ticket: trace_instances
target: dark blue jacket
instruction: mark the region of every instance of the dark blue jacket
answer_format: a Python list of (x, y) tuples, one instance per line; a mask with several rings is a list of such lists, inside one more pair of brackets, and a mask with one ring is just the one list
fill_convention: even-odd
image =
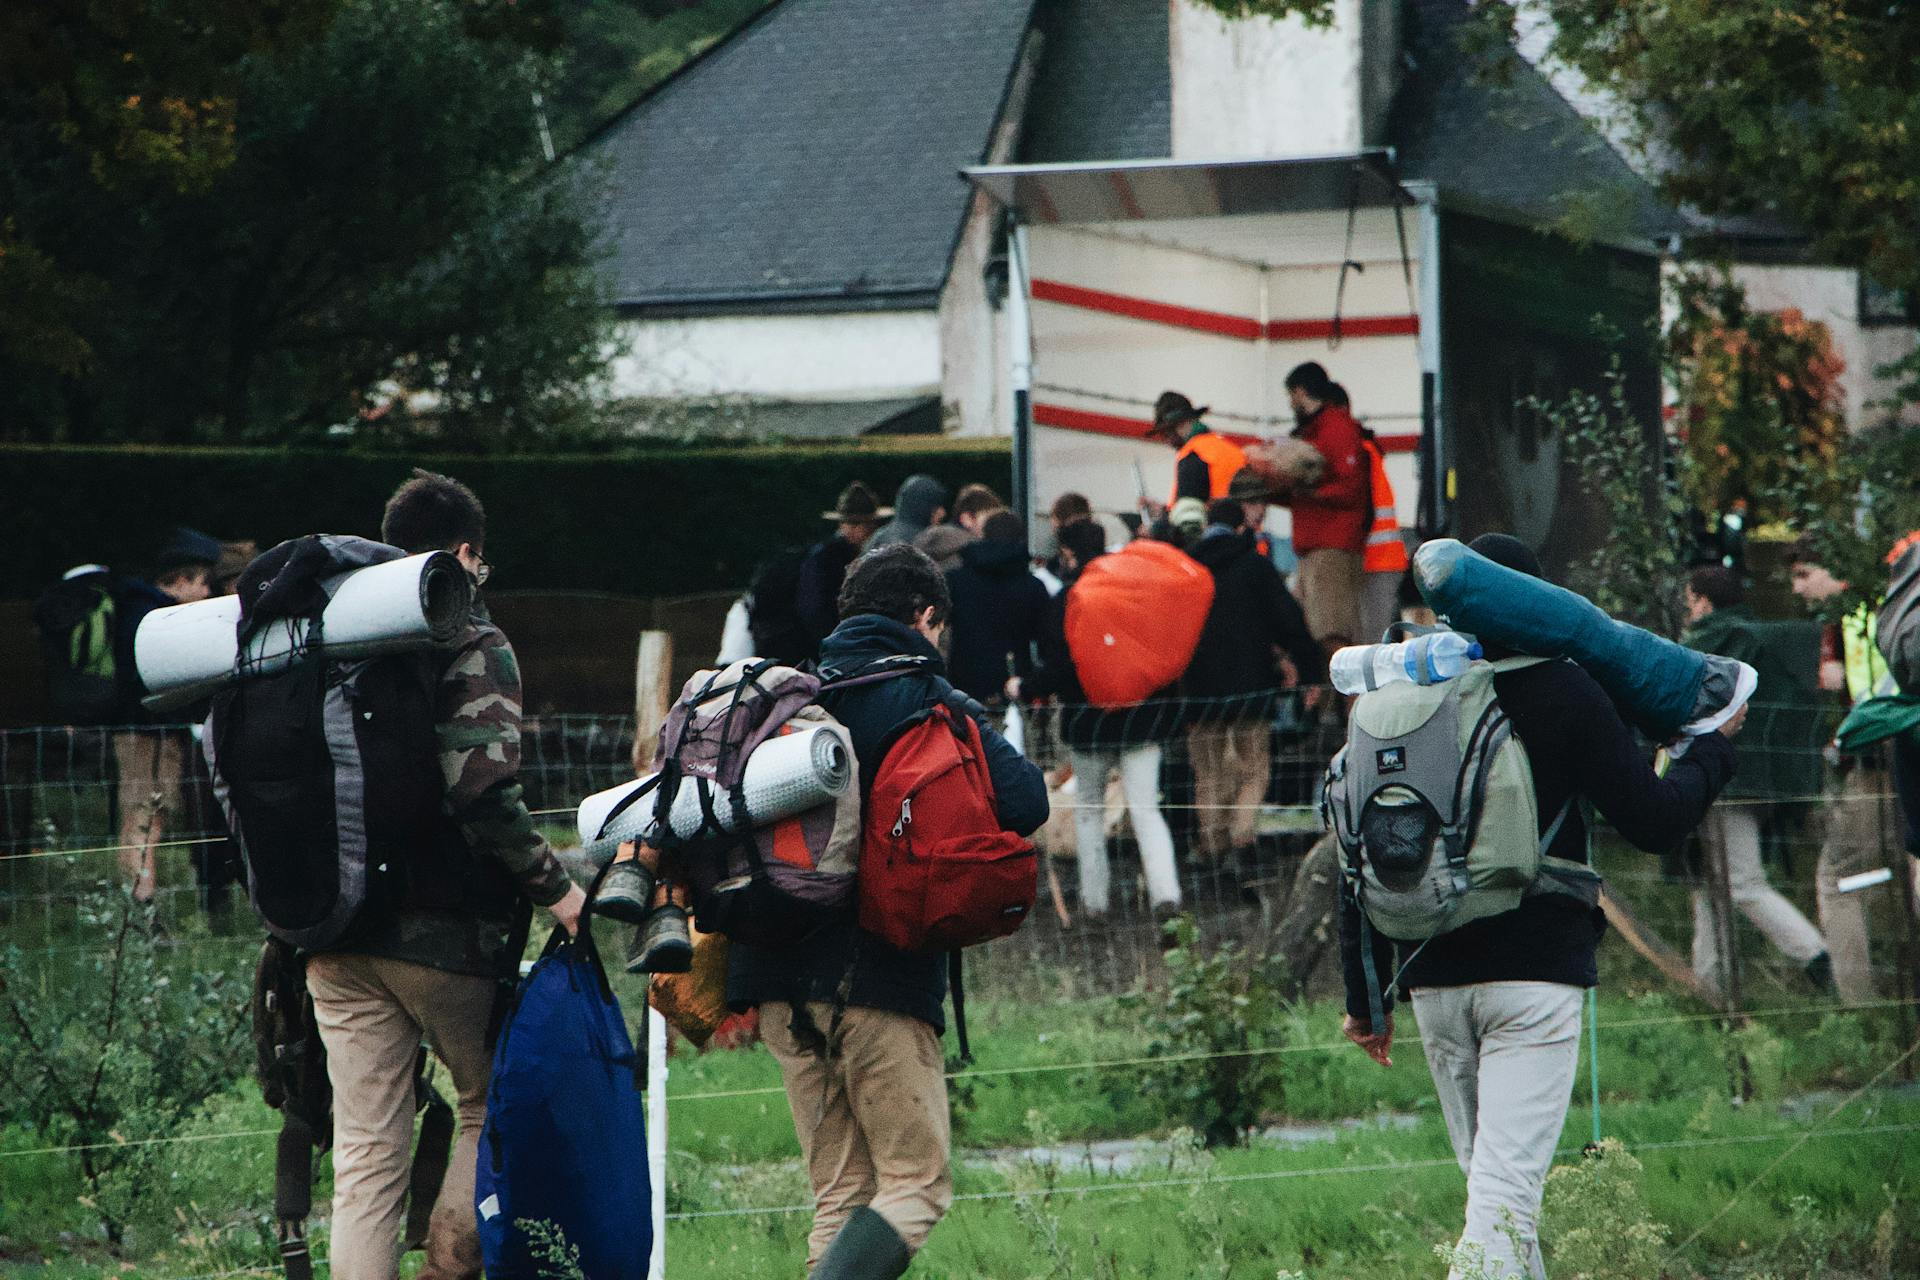
[[(946, 991), (946, 956), (905, 952), (856, 927), (822, 931), (795, 948), (772, 950), (734, 943), (729, 947), (728, 1002), (738, 1011), (769, 1001), (832, 1001), (851, 965), (850, 1005), (908, 1014), (944, 1031), (943, 1003)], [(820, 668), (825, 679), (855, 675), (879, 660), (905, 655), (926, 659), (925, 672), (822, 695), (820, 702), (848, 728), (859, 767), (863, 797), (881, 761), (881, 746), (897, 726), (950, 691), (937, 650), (913, 629), (877, 614), (846, 618), (822, 645)], [(983, 709), (969, 701), (968, 711), (980, 726), (1003, 828), (1026, 836), (1039, 828), (1049, 815), (1043, 775), (987, 724)]]
[(952, 603), (949, 675), (955, 687), (983, 702), (1000, 702), (1008, 675), (1029, 676), (1034, 666), (1032, 654), (1051, 597), (1031, 571), (1023, 544), (998, 541), (975, 541), (961, 548), (961, 566), (946, 574)]
[[(120, 721), (129, 724), (147, 723), (161, 719), (146, 710), (141, 701), (148, 691), (138, 676), (135, 660), (135, 636), (142, 620), (151, 612), (177, 603), (172, 597), (149, 582), (136, 579), (125, 579), (116, 583), (113, 589), (115, 608), (115, 661), (122, 702)], [(175, 712), (175, 719), (188, 718), (184, 712)]]

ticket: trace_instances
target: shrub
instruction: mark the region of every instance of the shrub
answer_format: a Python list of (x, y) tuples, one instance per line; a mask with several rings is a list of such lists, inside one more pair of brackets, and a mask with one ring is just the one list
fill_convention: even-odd
[(16, 946), (0, 952), (0, 1081), (0, 1128), (16, 1123), (48, 1145), (72, 1146), (86, 1188), (83, 1203), (95, 1213), (110, 1244), (120, 1246), (130, 1223), (147, 1215), (167, 1189), (161, 1171), (169, 1148), (160, 1140), (178, 1134), (208, 1100), (228, 1087), (252, 1058), (245, 1030), (247, 987), (244, 974), (196, 965), (192, 972), (175, 972), (153, 934), (151, 911), (122, 892), (90, 895), (81, 902), (81, 920), (108, 945), (81, 957), (70, 975), (32, 970)]
[(1555, 1259), (1554, 1274), (1572, 1280), (1658, 1280), (1662, 1276), (1668, 1229), (1650, 1217), (1642, 1184), (1642, 1166), (1617, 1139), (1605, 1139), (1595, 1153), (1574, 1164), (1557, 1166), (1548, 1175), (1544, 1204), (1544, 1221)]
[(1148, 1041), (1143, 1057), (1176, 1059), (1148, 1066), (1136, 1077), (1114, 1077), (1105, 1086), (1116, 1101), (1137, 1092), (1162, 1104), (1174, 1120), (1198, 1132), (1208, 1148), (1241, 1143), (1267, 1110), (1281, 1101), (1281, 1069), (1277, 1056), (1261, 1051), (1276, 1048), (1284, 1041), (1287, 1022), (1283, 965), (1278, 958), (1255, 959), (1236, 943), (1224, 943), (1207, 954), (1192, 919), (1185, 916), (1166, 925), (1175, 945), (1166, 955), (1168, 982), (1164, 992), (1135, 992), (1123, 998), (1122, 1006), (1141, 1012)]

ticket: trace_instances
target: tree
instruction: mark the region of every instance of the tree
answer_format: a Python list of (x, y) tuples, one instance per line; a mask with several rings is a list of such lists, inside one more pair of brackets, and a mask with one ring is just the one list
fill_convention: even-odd
[(91, 358), (78, 371), (0, 354), (0, 433), (10, 438), (237, 442), (295, 440), (362, 423), (369, 434), (430, 434), (444, 447), (487, 448), (538, 442), (577, 423), (607, 358), (610, 314), (598, 297), (594, 233), (587, 215), (589, 174), (544, 171), (531, 98), (558, 38), (548, 5), (500, 0), (338, 0), (313, 39), (247, 50), (234, 68), (229, 158), (189, 183), (98, 183), (84, 148), (49, 148), (31, 190), (23, 182), (16, 223), (25, 239), (66, 273), (98, 281), (98, 303), (82, 308), (77, 328)]
[(1920, 54), (1920, 15), (1909, 5), (1876, 0), (1673, 0), (1660, 4), (1622, 4), (1612, 0), (1487, 0), (1478, 13), (1509, 39), (1522, 9), (1552, 20), (1548, 53), (1610, 98), (1631, 141), (1656, 162), (1667, 195), (1712, 215), (1774, 215), (1809, 235), (1820, 258), (1857, 267), (1892, 287), (1920, 290), (1920, 78), (1912, 73)]
[(100, 192), (187, 191), (201, 188), (233, 159), (238, 66), (251, 53), (310, 40), (324, 28), (335, 0), (184, 0), (164, 5), (92, 0), (56, 5), (39, 0), (18, 0), (0, 9), (0, 203), (0, 355), (72, 375), (84, 369), (93, 352), (81, 329), (83, 316), (102, 296), (98, 278), (64, 269), (22, 224), (18, 207), (51, 166), (72, 167)]

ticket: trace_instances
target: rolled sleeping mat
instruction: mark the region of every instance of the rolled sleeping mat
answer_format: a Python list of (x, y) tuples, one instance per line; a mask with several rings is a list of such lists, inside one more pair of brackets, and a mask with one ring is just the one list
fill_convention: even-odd
[(1754, 668), (1732, 659), (1699, 653), (1638, 627), (1614, 619), (1577, 593), (1496, 563), (1452, 538), (1426, 542), (1414, 556), (1414, 579), (1429, 606), (1455, 629), (1472, 635), (1482, 643), (1520, 654), (1571, 659), (1587, 670), (1620, 707), (1625, 717), (1657, 741), (1712, 731), (1732, 716), (1751, 696), (1758, 680)]
[[(330, 600), (322, 614), (321, 642), (329, 658), (347, 661), (452, 643), (468, 624), (472, 595), (465, 570), (456, 557), (444, 551), (413, 555), (340, 574), (322, 584)], [(273, 619), (256, 631), (241, 654), (237, 637), (241, 608), (237, 595), (156, 609), (143, 618), (135, 635), (135, 660), (148, 708), (160, 710), (202, 699), (235, 680), (282, 671), (307, 647), (308, 622), (304, 619)]]
[[(853, 754), (841, 728), (825, 724), (769, 738), (750, 754), (741, 778), (749, 829), (757, 829), (788, 819), (831, 801), (845, 792), (853, 778)], [(654, 774), (589, 796), (579, 804), (576, 828), (589, 855), (606, 853), (625, 840), (652, 838), (655, 831)], [(699, 834), (704, 818), (702, 792), (723, 831), (734, 832), (740, 828), (733, 805), (723, 793), (716, 793), (710, 779), (683, 776), (668, 818), (673, 834), (686, 839)]]

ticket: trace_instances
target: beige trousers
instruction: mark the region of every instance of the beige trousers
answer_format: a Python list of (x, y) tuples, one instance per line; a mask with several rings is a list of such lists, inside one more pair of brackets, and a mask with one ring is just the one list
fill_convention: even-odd
[[(1468, 1180), (1465, 1226), (1458, 1245), (1464, 1255), (1478, 1254), (1479, 1274), (1490, 1280), (1518, 1277), (1545, 1280), (1536, 1233), (1545, 1180), (1564, 1125), (1578, 1059), (1583, 989), (1545, 982), (1503, 981), (1448, 988), (1420, 988), (1411, 993), (1414, 1013), (1456, 1157)], [(1449, 1280), (1460, 1280), (1466, 1255), (1450, 1270)]]
[[(808, 1244), (807, 1268), (811, 1271), (853, 1209), (865, 1205), (888, 1221), (911, 1251), (918, 1251), (953, 1201), (950, 1161), (950, 1114), (939, 1038), (930, 1025), (908, 1015), (856, 1006), (846, 1008), (832, 1056), (823, 1058), (798, 1041), (790, 1029), (791, 1005), (770, 1001), (760, 1007), (760, 1030), (780, 1069), (814, 1196), (815, 1214)], [(808, 1009), (822, 1033), (831, 1028), (832, 1005), (815, 1001)]]
[(112, 741), (117, 773), (120, 819), (118, 859), (123, 875), (138, 902), (149, 902), (156, 893), (153, 846), (166, 837), (168, 815), (178, 810), (190, 738), (178, 731), (154, 728), (114, 731)]
[(1271, 771), (1271, 746), (1268, 723), (1263, 718), (1196, 725), (1189, 730), (1188, 743), (1193, 774), (1197, 824), (1196, 852), (1201, 859), (1218, 862), (1232, 852), (1255, 844), (1259, 809), (1268, 789)]
[[(1796, 965), (1804, 967), (1826, 949), (1822, 935), (1790, 901), (1768, 883), (1762, 863), (1760, 806), (1722, 801), (1710, 809), (1699, 830), (1704, 851), (1709, 860), (1724, 860), (1732, 906), (1754, 924), (1774, 947)], [(1724, 978), (1724, 967), (1736, 943), (1732, 921), (1721, 918), (1710, 884), (1692, 891), (1694, 929), (1692, 956), (1693, 971), (1709, 986), (1719, 990)]]
[(1300, 601), (1312, 638), (1326, 647), (1362, 641), (1361, 619), (1362, 554), (1333, 548), (1303, 552), (1299, 557)]
[(1380, 642), (1386, 629), (1400, 618), (1399, 594), (1401, 583), (1405, 575), (1403, 571), (1364, 573), (1361, 593), (1359, 634), (1355, 637), (1358, 643), (1369, 644)]
[(414, 1129), (414, 1065), (423, 1037), (447, 1068), (456, 1094), (457, 1134), (433, 1214), (419, 1280), (474, 1280), (482, 1274), (474, 1200), (475, 1170), (491, 1066), (486, 1036), (496, 988), (492, 979), (448, 973), (399, 960), (352, 954), (323, 954), (310, 957), (306, 973), (334, 1092), (333, 1147), (334, 1192), (329, 1256), (333, 1280), (395, 1280)]

